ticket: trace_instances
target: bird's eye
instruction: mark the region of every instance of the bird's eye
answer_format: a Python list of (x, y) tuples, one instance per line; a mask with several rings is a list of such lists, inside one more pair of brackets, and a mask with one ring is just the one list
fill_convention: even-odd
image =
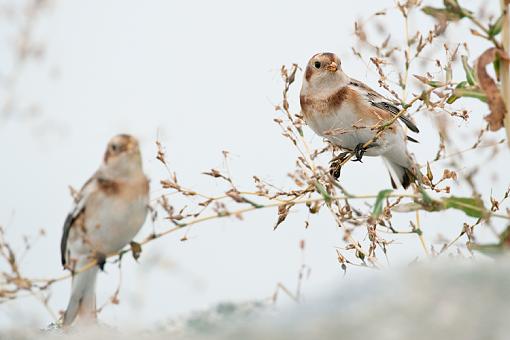
[(118, 150), (118, 146), (116, 144), (112, 144), (111, 146), (111, 150), (114, 152), (116, 152)]
[(314, 63), (314, 67), (318, 69), (321, 67), (321, 63), (318, 61), (317, 61)]

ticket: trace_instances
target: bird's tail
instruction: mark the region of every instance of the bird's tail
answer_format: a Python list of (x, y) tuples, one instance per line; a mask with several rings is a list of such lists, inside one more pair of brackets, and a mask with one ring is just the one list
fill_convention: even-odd
[(414, 162), (411, 167), (406, 167), (392, 161), (386, 158), (385, 160), (390, 172), (391, 183), (393, 188), (396, 189), (397, 185), (396, 181), (398, 181), (404, 189), (407, 189), (411, 183), (417, 183), (421, 178), (418, 168)]
[[(63, 317), (63, 326), (70, 326), (79, 315), (81, 321), (90, 323), (96, 321), (96, 298), (95, 293), (96, 279), (99, 267), (95, 266), (94, 267), (82, 272), (74, 274), (72, 281), (71, 296), (66, 310)], [(75, 267), (79, 269), (80, 265)], [(86, 264), (84, 262), (81, 267)]]

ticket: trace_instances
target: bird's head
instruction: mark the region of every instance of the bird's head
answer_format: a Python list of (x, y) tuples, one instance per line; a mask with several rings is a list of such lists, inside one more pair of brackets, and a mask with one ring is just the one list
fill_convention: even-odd
[(109, 171), (118, 176), (128, 176), (142, 171), (142, 165), (141, 154), (137, 139), (130, 135), (124, 134), (120, 134), (113, 137), (109, 142), (104, 155), (104, 167), (109, 169)]
[(335, 90), (346, 85), (348, 81), (348, 77), (344, 73), (341, 68), (341, 60), (333, 53), (326, 52), (322, 53), (319, 53), (313, 56), (309, 61), (306, 68), (304, 77), (303, 88), (308, 88), (317, 90), (328, 89)]

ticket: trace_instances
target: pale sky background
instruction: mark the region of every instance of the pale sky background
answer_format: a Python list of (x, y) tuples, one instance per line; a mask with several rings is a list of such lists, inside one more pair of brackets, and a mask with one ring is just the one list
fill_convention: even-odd
[[(34, 235), (43, 227), (47, 233), (22, 261), (22, 272), (30, 277), (52, 277), (62, 275), (59, 248), (62, 225), (71, 204), (68, 186), (80, 187), (100, 164), (105, 146), (110, 137), (118, 133), (130, 133), (140, 138), (146, 172), (152, 180), (153, 198), (160, 194), (159, 180), (165, 177), (165, 170), (155, 158), (157, 136), (165, 146), (171, 169), (176, 171), (182, 184), (207, 193), (221, 193), (225, 186), (199, 173), (214, 167), (224, 169), (221, 150), (230, 150), (232, 177), (241, 188), (252, 189), (251, 175), (257, 175), (282, 187), (291, 185), (286, 175), (293, 168), (296, 151), (280, 134), (273, 105), (279, 103), (282, 89), (279, 71), (281, 65), (295, 62), (303, 66), (310, 56), (320, 51), (330, 51), (341, 55), (346, 73), (377, 88), (376, 74), (352, 56), (353, 21), (382, 8), (392, 8), (394, 1), (336, 1), (180, 1), (67, 0), (55, 2), (36, 24), (36, 38), (47, 46), (43, 61), (29, 64), (18, 83), (16, 97), (21, 108), (36, 104), (42, 110), (35, 116), (16, 116), (0, 120), (0, 153), (2, 157), (0, 183), (0, 223), (20, 251), (22, 235)], [(310, 229), (304, 230), (305, 209), (299, 207), (275, 232), (276, 210), (264, 210), (245, 215), (245, 220), (225, 219), (197, 225), (189, 233), (187, 242), (178, 241), (183, 233), (176, 233), (146, 245), (138, 264), (129, 257), (124, 260), (120, 305), (107, 307), (99, 316), (105, 323), (135, 327), (164, 321), (220, 302), (269, 298), (279, 281), (294, 289), (302, 257), (297, 244), (306, 239), (305, 263), (311, 267), (311, 275), (304, 283), (305, 299), (339, 287), (349, 280), (363, 280), (378, 273), (350, 268), (345, 278), (337, 262), (334, 247), (342, 245), (342, 233), (327, 213), (312, 217)], [(353, 193), (375, 193), (390, 186), (382, 160), (365, 158), (363, 165), (351, 164), (342, 171), (342, 183)], [(43, 306), (31, 297), (0, 305), (0, 328), (15, 324), (42, 327), (52, 320)], [(508, 150), (502, 147), (498, 158), (483, 168), (479, 176), (486, 203), (491, 191), (499, 198), (508, 186)], [(422, 225), (429, 244), (440, 233), (448, 237), (458, 235), (465, 219), (461, 212), (449, 211), (443, 214), (423, 214)], [(469, 147), (474, 143), (487, 108), (473, 100), (464, 102), (473, 117), (469, 124), (455, 118), (451, 127), (462, 146)], [(420, 162), (432, 159), (437, 150), (438, 138), (428, 118), (422, 113), (415, 116), (422, 132), (419, 137), (421, 144), (409, 146)], [(424, 254), (415, 235), (398, 237), (399, 243), (389, 251), (391, 264), (405, 264)], [(118, 279), (117, 268), (110, 265), (98, 278), (98, 306), (114, 292)], [(63, 310), (67, 303), (70, 281), (54, 285), (50, 306), (54, 311)], [(390, 15), (392, 38), (401, 40), (402, 22), (393, 10)], [(468, 154), (461, 176), (490, 153)], [(290, 92), (293, 111), (299, 110), (298, 95), (302, 74)], [(407, 228), (412, 215), (400, 214), (394, 219), (400, 229)], [(486, 45), (470, 37), (472, 60)], [(464, 38), (453, 25), (449, 30), (452, 41), (462, 42)], [(9, 54), (0, 51), (3, 74), (9, 69)], [(316, 147), (323, 143), (305, 127), (306, 138)], [(432, 23), (421, 16), (415, 27), (424, 28)], [(453, 186), (453, 194), (470, 195), (469, 191)], [(160, 231), (170, 226), (163, 220), (157, 220), (156, 226)], [(148, 221), (138, 237), (146, 235), (152, 230)], [(501, 131), (488, 136), (494, 141), (505, 137)], [(494, 227), (504, 229), (504, 223), (495, 220)], [(2, 38), (8, 37), (9, 28), (4, 28)], [(444, 166), (435, 164), (438, 174)]]

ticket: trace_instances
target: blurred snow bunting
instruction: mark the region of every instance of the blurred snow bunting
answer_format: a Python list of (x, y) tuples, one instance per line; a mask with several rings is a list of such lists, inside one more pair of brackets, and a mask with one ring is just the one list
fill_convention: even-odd
[[(367, 148), (363, 148), (364, 144), (372, 140), (378, 131), (377, 127), (382, 125), (401, 111), (393, 103), (360, 81), (350, 78), (342, 71), (340, 59), (334, 53), (320, 53), (313, 56), (307, 64), (300, 96), (300, 103), (304, 119), (314, 132), (323, 137), (342, 149), (354, 152), (357, 161), (361, 161), (364, 154), (368, 156), (381, 156), (389, 168), (392, 185), (395, 189), (397, 180), (405, 188), (415, 181), (419, 173), (415, 162), (407, 149), (407, 140), (418, 142), (412, 138), (407, 136), (404, 128), (396, 121), (389, 127)], [(418, 128), (406, 117), (400, 116), (401, 121), (413, 132), (419, 132)], [(340, 176), (338, 171), (335, 177)], [(346, 152), (340, 157), (345, 157)]]
[[(78, 317), (86, 322), (93, 322), (96, 318), (96, 304), (95, 289), (98, 267), (102, 269), (107, 255), (118, 251), (130, 242), (144, 223), (148, 210), (149, 201), (148, 196), (149, 187), (148, 180), (142, 171), (142, 161), (138, 143), (134, 137), (127, 135), (117, 135), (110, 140), (105, 153), (103, 163), (93, 176), (88, 180), (78, 194), (76, 200), (76, 204), (65, 220), (61, 242), (61, 258), (63, 266), (72, 271), (73, 276), (70, 300), (63, 317), (63, 325), (68, 326)], [(93, 260), (97, 260), (98, 265), (85, 271), (79, 271)]]

